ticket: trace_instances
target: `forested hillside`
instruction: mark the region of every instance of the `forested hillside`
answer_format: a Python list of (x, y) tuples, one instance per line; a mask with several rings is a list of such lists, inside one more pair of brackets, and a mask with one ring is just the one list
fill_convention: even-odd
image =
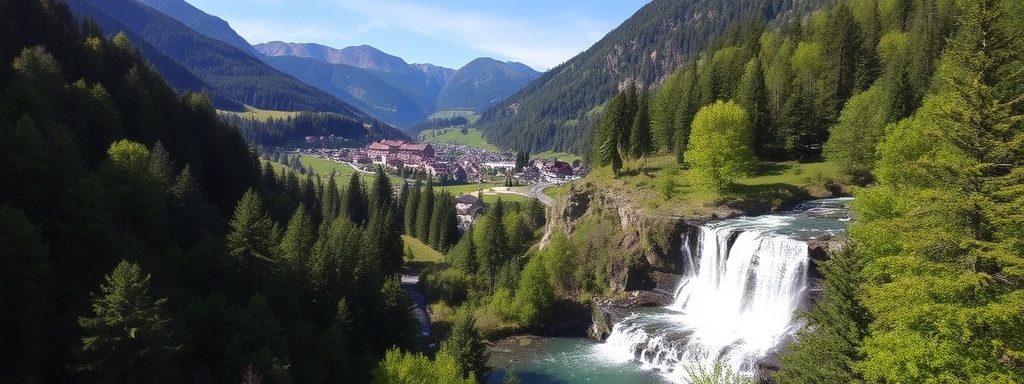
[[(7, 309), (0, 316), (0, 383), (100, 382), (107, 383), (251, 382), (286, 383), (368, 382), (388, 348), (420, 351), (419, 333), (410, 311), (410, 301), (395, 275), (402, 266), (401, 234), (406, 193), (398, 196), (383, 171), (364, 182), (358, 173), (341, 188), (339, 179), (279, 171), (248, 148), (237, 128), (220, 121), (209, 99), (201, 94), (177, 95), (122, 34), (110, 39), (93, 23), (76, 20), (61, 1), (0, 1), (0, 176), (8, 184), (0, 190), (0, 298)], [(445, 342), (436, 358), (437, 369), (422, 354), (404, 354), (438, 381), (453, 382), (471, 372), (461, 345)], [(439, 205), (420, 217), (439, 233), (454, 233), (454, 206)], [(471, 322), (456, 330), (464, 343), (480, 345)], [(376, 381), (387, 382), (387, 370), (404, 367), (398, 362), (380, 367)]]
[[(222, 95), (235, 103), (227, 106), (217, 104), (219, 108), (240, 110), (240, 103), (266, 110), (304, 111), (320, 111), (340, 113), (363, 121), (373, 120), (364, 113), (320, 90), (272, 68), (260, 61), (257, 57), (221, 41), (213, 39), (193, 30), (161, 12), (132, 0), (71, 0), (67, 2), (76, 13), (92, 17), (111, 35), (123, 32), (134, 42), (155, 48), (143, 50), (143, 54), (149, 56), (156, 52), (169, 58), (204, 82), (214, 95)], [(164, 72), (163, 61), (153, 59), (154, 65), (177, 87), (182, 90), (199, 91), (206, 88), (186, 88), (178, 86), (177, 72), (171, 71)]]
[(1024, 47), (1024, 3), (1008, 0), (840, 1), (795, 22), (762, 28), (757, 22), (738, 27), (751, 32), (701, 52), (697, 61), (680, 67), (654, 93), (630, 83), (605, 105), (591, 150), (596, 163), (610, 165), (617, 175), (624, 162), (657, 153), (673, 153), (689, 170), (690, 183), (720, 192), (731, 187), (733, 178), (769, 161), (826, 159), (837, 164), (849, 182), (867, 186), (854, 191), (854, 219), (846, 246), (820, 265), (824, 279), (824, 299), (804, 316), (808, 324), (783, 355), (777, 383), (921, 382), (1024, 383), (1024, 252), (1021, 247), (1024, 205)]
[(183, 0), (139, 0), (139, 2), (156, 9), (170, 16), (196, 31), (210, 37), (227, 43), (243, 51), (254, 55), (259, 54), (246, 40), (239, 35), (222, 19), (205, 13)]
[[(597, 123), (599, 107), (630, 82), (637, 83), (640, 89), (649, 89), (660, 84), (682, 64), (697, 62), (700, 51), (715, 42), (737, 41), (750, 34), (759, 35), (759, 26), (776, 19), (784, 21), (831, 1), (828, 0), (800, 0), (796, 1), (760, 0), (724, 1), (720, 0), (656, 0), (649, 3), (589, 49), (549, 71), (518, 93), (489, 109), (478, 122), (489, 142), (504, 148), (529, 151), (533, 153), (549, 150), (586, 154)], [(741, 24), (736, 21), (748, 19), (756, 22)]]

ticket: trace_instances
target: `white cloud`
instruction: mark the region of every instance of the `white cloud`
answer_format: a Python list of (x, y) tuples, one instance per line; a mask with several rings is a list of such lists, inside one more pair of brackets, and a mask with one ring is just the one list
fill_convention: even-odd
[(327, 26), (316, 24), (309, 24), (298, 26), (279, 22), (252, 20), (225, 19), (234, 30), (251, 44), (255, 44), (277, 40), (288, 42), (301, 42), (320, 41), (328, 38), (335, 39), (344, 35), (343, 31)]
[(580, 15), (566, 14), (553, 14), (543, 19), (519, 19), (510, 16), (423, 5), (391, 0), (335, 0), (335, 4), (361, 14), (372, 22), (375, 27), (384, 28), (397, 27), (492, 54), (502, 59), (522, 62), (540, 70), (552, 68), (586, 49), (599, 39), (612, 27)]

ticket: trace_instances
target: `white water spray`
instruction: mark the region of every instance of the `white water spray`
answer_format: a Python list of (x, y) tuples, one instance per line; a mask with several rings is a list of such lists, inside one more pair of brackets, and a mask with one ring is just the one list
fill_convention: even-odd
[(808, 252), (806, 243), (766, 231), (791, 218), (784, 216), (766, 216), (749, 220), (740, 220), (700, 227), (695, 254), (690, 253), (689, 238), (684, 238), (683, 252), (688, 261), (687, 272), (677, 290), (675, 303), (660, 313), (632, 314), (616, 324), (606, 342), (607, 349), (623, 359), (640, 361), (645, 367), (660, 370), (676, 381), (686, 382), (685, 373), (701, 366), (708, 372), (714, 364), (724, 364), (734, 372), (745, 375), (754, 375), (759, 361), (785, 338), (793, 334), (799, 326), (793, 322), (793, 312), (803, 304), (807, 289)]

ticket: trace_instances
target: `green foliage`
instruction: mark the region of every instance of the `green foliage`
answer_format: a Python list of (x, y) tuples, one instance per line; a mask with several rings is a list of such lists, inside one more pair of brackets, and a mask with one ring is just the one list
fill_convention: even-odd
[(465, 311), (456, 317), (450, 335), (442, 344), (438, 355), (446, 355), (454, 357), (456, 361), (462, 369), (462, 374), (469, 377), (475, 378), (477, 383), (484, 383), (492, 370), (486, 365), (489, 355), (486, 346), (476, 327), (476, 319), (471, 312)]
[(1024, 262), (1018, 247), (1020, 194), (1018, 186), (1022, 176), (1019, 145), (1022, 136), (1019, 94), (1024, 87), (1019, 76), (1006, 76), (1021, 71), (1020, 43), (1008, 36), (1020, 30), (1019, 14), (1009, 13), (1010, 1), (959, 2), (958, 31), (941, 57), (934, 82), (935, 92), (925, 97), (923, 105), (913, 116), (889, 127), (878, 149), (877, 187), (860, 191), (854, 207), (858, 222), (850, 231), (858, 252), (865, 260), (865, 284), (860, 300), (873, 318), (861, 350), (865, 357), (853, 366), (868, 381), (909, 382), (1020, 382), (1024, 376), (1020, 363), (1024, 348), (1018, 335), (1024, 332), (1019, 310), (1024, 300), (1020, 283)]
[(81, 368), (89, 372), (97, 381), (116, 383), (147, 382), (174, 382), (174, 372), (168, 369), (178, 348), (175, 344), (170, 332), (169, 321), (163, 311), (166, 299), (153, 300), (149, 295), (150, 276), (143, 273), (137, 264), (121, 261), (110, 275), (105, 276), (105, 282), (101, 287), (101, 294), (92, 294), (93, 316), (79, 318), (78, 322), (83, 331), (82, 346), (83, 355)]
[(232, 326), (233, 332), (233, 337), (225, 348), (225, 355), (229, 364), (229, 368), (235, 373), (235, 377), (240, 377), (248, 367), (262, 373), (269, 375), (273, 382), (291, 383), (291, 376), (287, 354), (286, 337), (285, 332), (267, 300), (261, 294), (255, 294), (250, 297), (245, 308), (240, 311)]
[(388, 349), (384, 359), (379, 362), (373, 373), (373, 383), (384, 384), (425, 384), (432, 383), (455, 384), (464, 383), (468, 384), (476, 382), (472, 376), (463, 375), (461, 368), (454, 357), (444, 353), (439, 353), (433, 361), (423, 354), (404, 352), (398, 349)]
[(885, 126), (890, 120), (887, 101), (882, 87), (877, 85), (868, 90), (856, 95), (849, 100), (839, 118), (839, 122), (831, 128), (829, 138), (824, 147), (824, 154), (827, 159), (838, 164), (844, 173), (859, 180), (870, 180), (870, 173), (874, 166), (876, 158), (875, 148), (885, 132)]
[(54, 325), (52, 320), (55, 310), (52, 306), (52, 294), (55, 287), (54, 274), (48, 256), (49, 250), (37, 227), (33, 225), (22, 211), (3, 204), (0, 208), (0, 227), (4, 227), (5, 233), (0, 239), (0, 300), (15, 309), (0, 314), (0, 336), (4, 341), (0, 347), (0, 354), (6, 358), (0, 362), (0, 381), (11, 382), (42, 382), (43, 365), (46, 360), (46, 344)]
[(691, 178), (696, 185), (719, 192), (725, 190), (736, 178), (747, 174), (753, 165), (754, 157), (750, 146), (753, 138), (750, 122), (745, 111), (734, 102), (718, 102), (700, 109), (694, 119), (689, 146), (684, 157), (692, 167)]
[(535, 326), (543, 324), (550, 319), (553, 313), (556, 298), (554, 290), (551, 284), (551, 276), (541, 257), (532, 257), (524, 268), (515, 297), (515, 305), (518, 318), (521, 323), (528, 326)]
[(867, 311), (860, 302), (863, 261), (850, 246), (840, 251), (831, 253), (828, 261), (817, 263), (824, 278), (824, 299), (818, 302), (810, 312), (801, 315), (808, 323), (799, 331), (797, 340), (786, 353), (781, 356), (782, 368), (773, 378), (779, 382), (794, 383), (850, 383), (862, 381), (862, 377), (853, 371), (853, 363), (864, 357), (860, 349), (862, 341), (867, 334), (867, 327), (870, 321)]
[(280, 230), (277, 224), (268, 215), (263, 205), (263, 201), (255, 191), (250, 189), (242, 196), (236, 207), (230, 223), (231, 231), (227, 236), (227, 246), (235, 264), (245, 278), (249, 293), (256, 292), (256, 286), (269, 282), (275, 270), (274, 266), (279, 260), (278, 242), (280, 235)]

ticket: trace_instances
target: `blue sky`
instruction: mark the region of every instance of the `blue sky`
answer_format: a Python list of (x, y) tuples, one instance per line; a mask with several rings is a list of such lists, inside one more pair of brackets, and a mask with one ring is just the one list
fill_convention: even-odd
[(374, 0), (186, 0), (195, 7), (225, 20), (243, 37), (253, 44), (276, 40), (301, 43), (312, 42), (337, 48), (367, 44), (412, 63), (429, 63), (456, 69), (478, 57), (491, 57), (499, 60), (522, 62), (542, 72), (566, 61), (589, 47), (632, 15), (649, 0)]

